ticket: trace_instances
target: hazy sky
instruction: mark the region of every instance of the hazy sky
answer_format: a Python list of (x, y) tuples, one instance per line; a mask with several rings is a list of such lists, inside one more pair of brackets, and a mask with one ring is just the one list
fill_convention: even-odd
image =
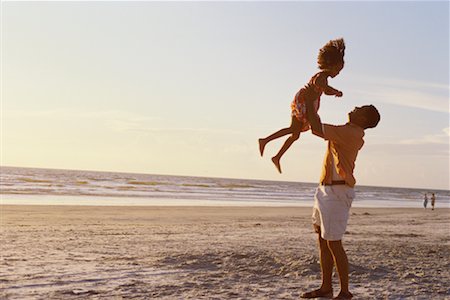
[(366, 131), (365, 146), (358, 156), (356, 167), (357, 184), (368, 185), (449, 189), (449, 2), (419, 2), (1, 2), (1, 25), (2, 42), (1, 49), (1, 165), (14, 166), (118, 171), (148, 173), (314, 182), (319, 179), (326, 143), (309, 132), (303, 134), (281, 161), (283, 174), (279, 175), (270, 160), (282, 144), (282, 139), (267, 146), (264, 159), (259, 156), (257, 139), (288, 125), (290, 121), (290, 103), (294, 95), (317, 70), (316, 59), (319, 48), (330, 39), (344, 37), (347, 45), (344, 71), (328, 83), (344, 92), (341, 99), (323, 95), (320, 112), (323, 123), (342, 124), (347, 121), (347, 114), (355, 105), (374, 104), (383, 116), (377, 128)]

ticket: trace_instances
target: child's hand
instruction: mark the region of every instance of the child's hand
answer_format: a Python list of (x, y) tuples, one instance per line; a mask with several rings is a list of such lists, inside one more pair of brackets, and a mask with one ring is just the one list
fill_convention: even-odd
[(343, 95), (344, 94), (340, 91), (339, 91), (334, 95), (337, 97), (342, 97)]

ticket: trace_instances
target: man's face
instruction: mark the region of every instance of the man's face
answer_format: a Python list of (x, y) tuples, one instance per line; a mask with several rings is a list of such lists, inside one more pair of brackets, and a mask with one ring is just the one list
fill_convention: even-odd
[(369, 109), (369, 106), (364, 106), (360, 107), (355, 107), (352, 111), (348, 113), (349, 120), (352, 124), (353, 123), (360, 125), (361, 121), (365, 120), (366, 118), (366, 110)]
[(368, 128), (372, 128), (376, 127), (380, 119), (379, 114), (375, 107), (371, 105), (364, 105), (366, 106), (356, 107), (349, 113), (348, 112), (349, 122), (359, 126), (365, 129)]
[(358, 113), (357, 111), (361, 109), (360, 107), (355, 107), (353, 110), (348, 113), (348, 116), (350, 121), (354, 118), (355, 114), (359, 114)]

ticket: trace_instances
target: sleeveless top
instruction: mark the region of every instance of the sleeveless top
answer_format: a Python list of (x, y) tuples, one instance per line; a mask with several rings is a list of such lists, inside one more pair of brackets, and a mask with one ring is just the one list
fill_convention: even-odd
[[(307, 90), (303, 86), (296, 94), (291, 104), (291, 115), (297, 118), (302, 125), (301, 132), (306, 131), (310, 129), (309, 122), (307, 118), (306, 112), (305, 91)], [(320, 74), (320, 72), (312, 77), (309, 82), (309, 85), (312, 86), (318, 95), (316, 100), (314, 102), (315, 111), (317, 112), (320, 106), (320, 98), (324, 91), (323, 89), (316, 84), (316, 80)]]

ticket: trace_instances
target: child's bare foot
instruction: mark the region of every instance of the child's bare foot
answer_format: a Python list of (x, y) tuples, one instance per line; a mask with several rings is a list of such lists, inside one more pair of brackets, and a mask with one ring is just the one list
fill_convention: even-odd
[(282, 173), (279, 159), (278, 157), (274, 156), (272, 159), (272, 161), (276, 167), (280, 174)]
[(263, 154), (266, 143), (264, 140), (265, 139), (259, 139), (259, 145), (260, 155), (263, 156)]

